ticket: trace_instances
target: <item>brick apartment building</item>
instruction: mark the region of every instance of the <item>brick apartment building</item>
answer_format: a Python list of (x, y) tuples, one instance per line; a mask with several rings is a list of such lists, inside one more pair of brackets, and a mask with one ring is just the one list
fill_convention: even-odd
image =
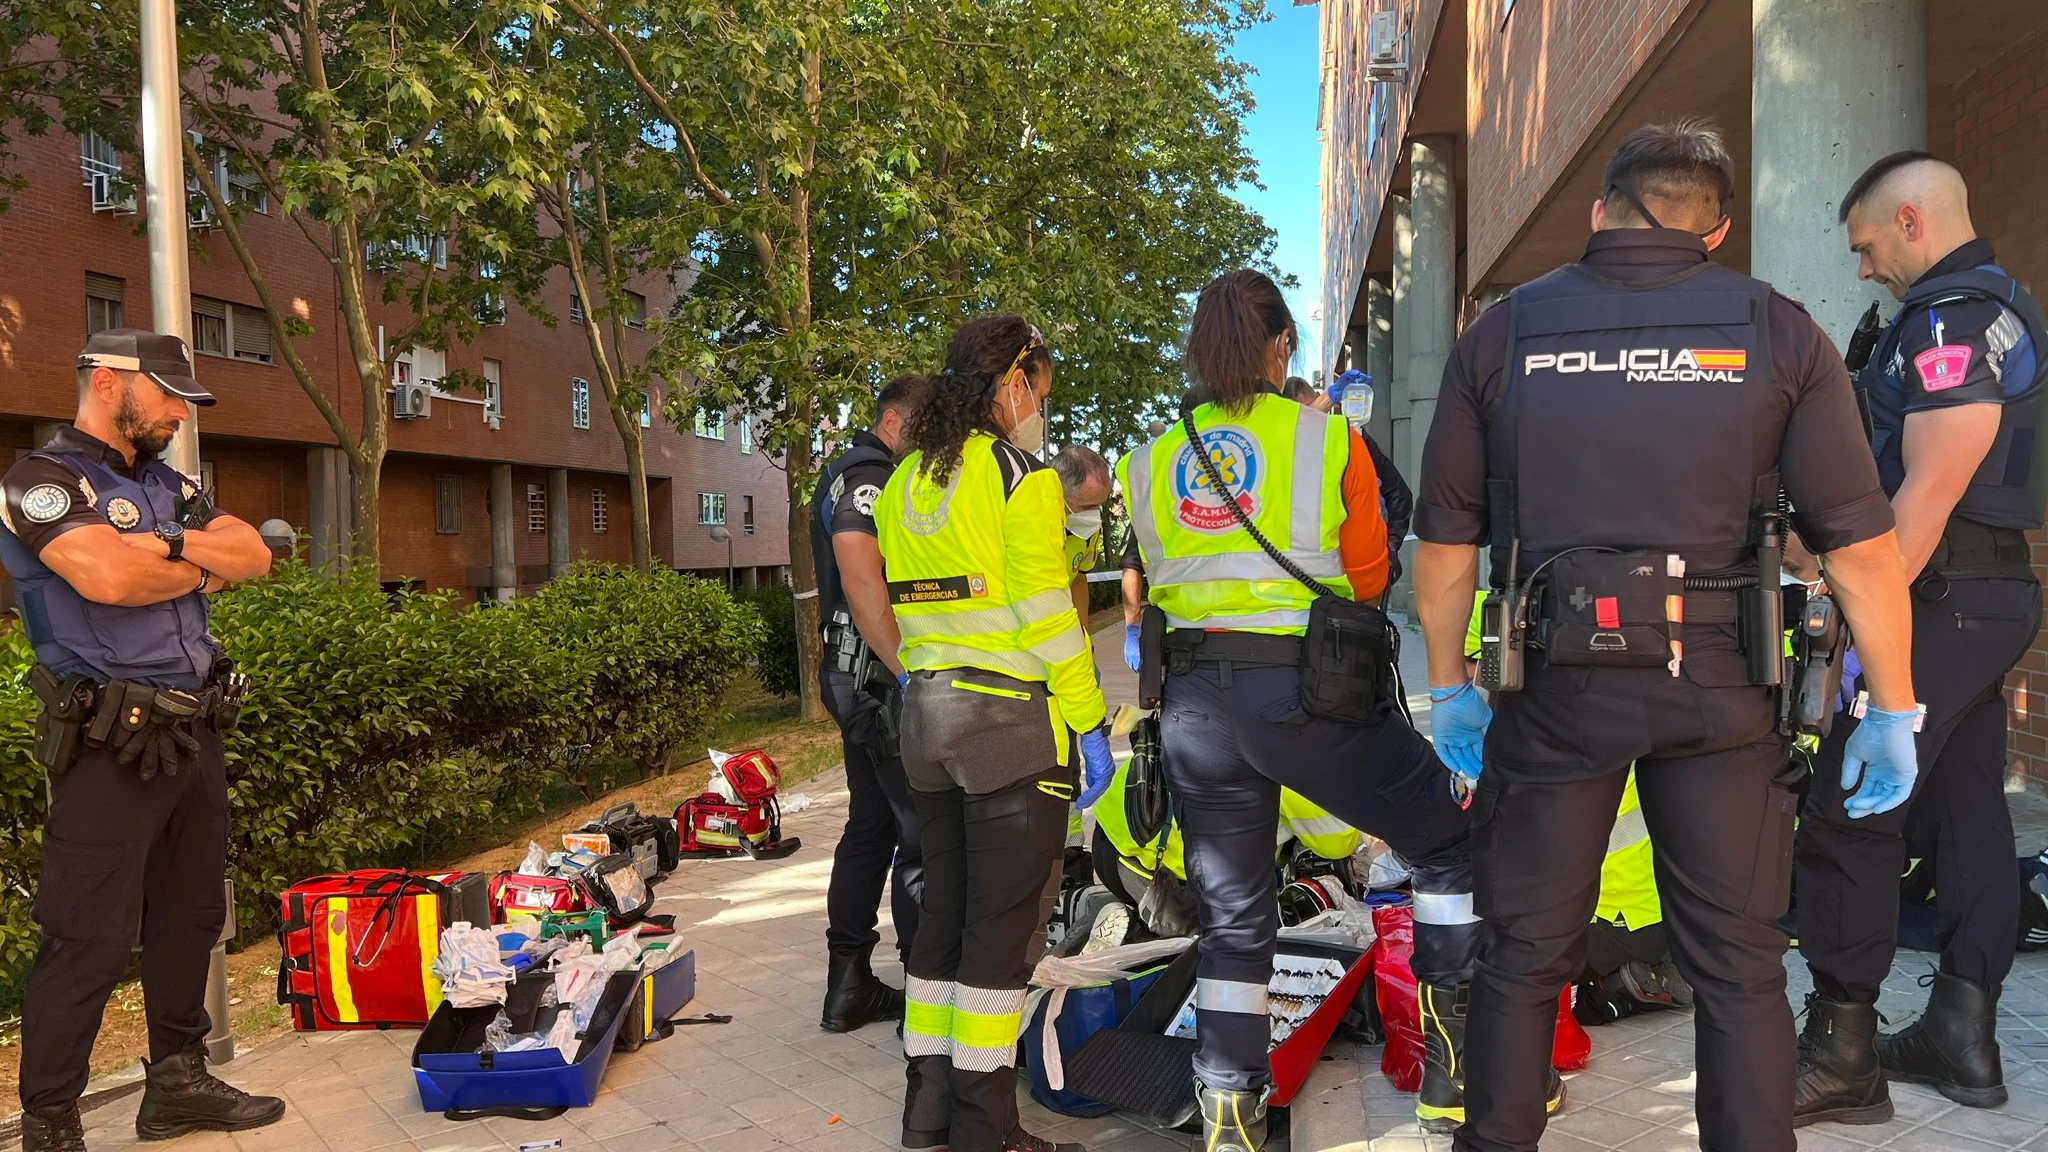
[[(394, 419), (382, 477), (381, 578), (489, 597), (507, 576), (528, 592), (565, 561), (631, 562), (631, 520), (622, 444), (604, 403), (565, 271), (548, 284), (546, 306), (563, 321), (552, 330), (514, 305), (472, 343), (440, 353), (418, 348), (400, 359), (403, 382), (428, 383), (460, 368), (494, 381), (489, 395), (433, 390), (425, 415)], [(94, 139), (57, 134), (21, 141), (17, 167), (29, 184), (0, 217), (0, 461), (11, 462), (48, 436), (75, 411), (75, 357), (90, 331), (116, 326), (149, 327), (152, 314), (146, 248), (139, 217), (115, 200), (105, 173), (134, 159), (114, 156)], [(191, 272), (196, 373), (220, 401), (200, 413), (201, 466), (222, 507), (254, 523), (279, 517), (308, 538), (316, 559), (330, 547), (336, 525), (349, 519), (347, 467), (330, 430), (274, 349), (254, 292), (223, 235), (199, 230)], [(713, 525), (726, 526), (737, 580), (746, 586), (786, 578), (788, 504), (781, 464), (754, 446), (751, 422), (740, 416), (677, 430), (659, 415), (644, 414), (653, 556), (661, 563), (724, 579), (729, 545), (711, 539)], [(295, 226), (273, 210), (245, 214), (243, 229), (275, 293), (316, 329), (298, 349), (348, 423), (359, 427), (362, 395), (349, 366), (333, 276)], [(675, 290), (663, 277), (635, 283), (652, 315), (671, 307)], [(401, 306), (387, 306), (375, 322), (395, 333), (407, 318)], [(645, 354), (647, 334), (628, 330), (629, 355)], [(499, 547), (510, 541), (511, 555), (494, 557), (493, 516), (500, 517)]]
[[(1325, 371), (1359, 363), (1381, 387), (1375, 431), (1411, 478), (1426, 438), (1443, 365), (1458, 329), (1501, 293), (1579, 255), (1605, 159), (1626, 132), (1648, 121), (1703, 115), (1725, 131), (1738, 169), (1733, 231), (1715, 258), (1770, 281), (1804, 304), (1840, 344), (1871, 299), (1896, 307), (1883, 291), (1860, 283), (1835, 216), (1841, 193), (1869, 162), (1896, 149), (1925, 147), (1957, 164), (1970, 183), (1974, 222), (2009, 270), (2038, 295), (2048, 291), (2048, 224), (2037, 207), (2048, 178), (2048, 4), (2033, 0), (1321, 0), (1321, 12)], [(2048, 641), (2040, 641), (2011, 679), (2014, 771), (2048, 782)], [(2036, 535), (2036, 568), (2048, 568), (2048, 546)]]

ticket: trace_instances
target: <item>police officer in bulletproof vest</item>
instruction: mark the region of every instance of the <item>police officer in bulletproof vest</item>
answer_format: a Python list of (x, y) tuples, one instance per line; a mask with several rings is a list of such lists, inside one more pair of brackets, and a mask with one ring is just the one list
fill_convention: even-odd
[(116, 329), (93, 335), (78, 359), (79, 405), (75, 423), (8, 470), (0, 484), (0, 558), (15, 584), (18, 613), (37, 660), (29, 680), (41, 703), (35, 755), (47, 772), (49, 800), (40, 881), (32, 909), (42, 940), (24, 997), (20, 1090), (24, 1152), (82, 1152), (85, 1145), (76, 1103), (88, 1080), (90, 1054), (109, 995), (126, 971), (139, 926), (151, 1055), (136, 1127), (141, 1139), (166, 1139), (197, 1130), (235, 1131), (271, 1124), (284, 1114), (281, 1099), (249, 1096), (207, 1074), (204, 1041), (211, 1025), (203, 1000), (210, 952), (229, 913), (222, 894), (229, 812), (220, 734), (233, 726), (244, 686), (208, 633), (208, 594), (267, 572), (271, 553), (251, 525), (213, 509), (197, 484), (157, 458), (187, 415), (186, 404), (212, 405), (215, 399), (196, 382), (183, 340), (142, 330)]
[(822, 699), (841, 730), (850, 798), (846, 826), (836, 850), (827, 896), (829, 971), (820, 1027), (839, 1033), (903, 1016), (903, 994), (875, 977), (871, 967), (880, 901), (887, 881), (899, 953), (906, 956), (915, 938), (923, 888), (918, 819), (901, 759), (897, 727), (901, 692), (900, 634), (889, 602), (873, 509), (894, 467), (905, 424), (929, 388), (928, 377), (907, 374), (894, 379), (877, 395), (875, 427), (857, 434), (851, 447), (828, 464), (812, 499), (811, 526), (824, 626), (824, 658), (820, 671)]
[[(1467, 1118), (1455, 1146), (1473, 1152), (1531, 1152), (1542, 1134), (1557, 991), (1579, 973), (1603, 860), (1631, 762), (1649, 834), (1671, 951), (1694, 992), (1700, 1144), (1708, 1150), (1791, 1152), (1795, 1039), (1782, 962), (1790, 871), (1794, 775), (1772, 681), (1781, 678), (1783, 640), (1778, 612), (1781, 488), (1801, 535), (1823, 554), (1836, 595), (1860, 637), (1872, 716), (1847, 747), (1864, 780), (1852, 803), (1880, 810), (1904, 800), (1895, 783), (1915, 771), (1908, 601), (1889, 508), (1863, 444), (1848, 376), (1832, 344), (1797, 304), (1709, 259), (1730, 228), (1731, 162), (1718, 132), (1688, 121), (1632, 131), (1610, 158), (1583, 259), (1520, 287), (1477, 319), (1455, 346), (1443, 380), (1420, 476), (1416, 593), (1428, 651), (1435, 741), (1452, 769), (1478, 778), (1472, 807), (1477, 910), (1490, 927), (1472, 981), (1466, 1070)], [(1478, 686), (1467, 679), (1463, 648), (1482, 543), (1494, 548)]]
[[(2003, 786), (2008, 725), (2003, 680), (2030, 647), (2041, 623), (2041, 597), (2024, 535), (2048, 514), (2048, 413), (2043, 410), (2048, 344), (2040, 306), (1996, 264), (1993, 250), (1971, 227), (1965, 184), (1957, 170), (1923, 152), (1901, 152), (1873, 163), (1842, 199), (1843, 220), (1863, 278), (1878, 281), (1903, 303), (1857, 379), (1883, 490), (1890, 498), (1906, 574), (1912, 582), (1912, 671), (1927, 712), (1917, 737), (1921, 774), (1899, 784), (1912, 801), (1886, 813), (1866, 815), (1844, 799), (1843, 747), (1871, 723), (1848, 718), (1824, 742), (1802, 816), (1796, 866), (1800, 943), (1814, 981), (1812, 1041), (1799, 1074), (1799, 1119), (1879, 1124), (1893, 1115), (1885, 1078), (1931, 1084), (1952, 1100), (1979, 1108), (2007, 1102), (1993, 1020), (2000, 988), (2014, 958), (2020, 899)], [(1910, 845), (1914, 855), (1934, 855), (1943, 952), (1925, 1014), (1905, 1030), (1875, 1039), (1876, 999), (1895, 950), (1899, 875)], [(1868, 638), (1858, 631), (1854, 649), (1869, 672)]]

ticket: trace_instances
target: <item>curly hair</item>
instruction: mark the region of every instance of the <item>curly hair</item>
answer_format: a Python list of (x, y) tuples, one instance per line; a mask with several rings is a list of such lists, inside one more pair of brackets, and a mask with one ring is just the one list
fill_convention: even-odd
[(1235, 414), (1247, 411), (1259, 393), (1277, 382), (1267, 380), (1266, 344), (1277, 336), (1286, 335), (1291, 349), (1299, 337), (1294, 320), (1277, 285), (1267, 275), (1246, 268), (1219, 276), (1199, 292), (1184, 351), (1184, 362), (1193, 383), (1195, 400), (1216, 403)]
[[(923, 453), (921, 469), (936, 482), (948, 481), (960, 461), (965, 442), (976, 430), (1002, 435), (993, 418), (995, 396), (1001, 381), (1022, 350), (1038, 335), (1036, 329), (1015, 314), (997, 314), (973, 319), (956, 329), (947, 347), (944, 370), (932, 380), (930, 391), (907, 425), (908, 448)], [(1051, 369), (1050, 350), (1041, 343), (1023, 361), (1022, 366), (1030, 377)]]

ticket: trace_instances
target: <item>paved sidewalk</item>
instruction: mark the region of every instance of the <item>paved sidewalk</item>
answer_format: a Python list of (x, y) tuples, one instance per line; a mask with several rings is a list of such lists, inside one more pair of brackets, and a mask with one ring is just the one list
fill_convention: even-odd
[[(613, 1057), (598, 1104), (547, 1122), (489, 1120), (458, 1125), (421, 1111), (408, 1066), (414, 1032), (293, 1035), (242, 1056), (221, 1071), (244, 1089), (284, 1095), (292, 1107), (284, 1123), (240, 1136), (194, 1136), (171, 1144), (167, 1152), (508, 1152), (522, 1144), (560, 1138), (564, 1152), (762, 1152), (775, 1149), (850, 1152), (896, 1148), (902, 1086), (901, 1048), (890, 1027), (875, 1025), (851, 1036), (822, 1034), (816, 1024), (825, 979), (824, 892), (845, 803), (844, 786), (829, 776), (806, 788), (818, 803), (785, 823), (805, 846), (786, 861), (689, 864), (662, 884), (659, 911), (676, 915), (682, 939), (698, 952), (699, 992), (689, 1011), (731, 1013), (733, 1024), (682, 1029), (670, 1039)], [(1818, 1126), (1801, 1132), (1801, 1149), (1850, 1152), (1873, 1147), (1954, 1152), (2018, 1148), (2048, 1150), (2048, 956), (2024, 957), (2004, 993), (2000, 1023), (2012, 1103), (1999, 1112), (1962, 1109), (1919, 1087), (1894, 1087), (1899, 1119), (1883, 1127)], [(1693, 1149), (1690, 1016), (1671, 1012), (1593, 1029), (1593, 1063), (1571, 1080), (1569, 1110), (1551, 1125), (1546, 1151)], [(1377, 1070), (1379, 1050), (1335, 1045), (1294, 1107), (1295, 1152), (1412, 1152), (1449, 1148), (1448, 1138), (1423, 1138), (1412, 1123), (1412, 1098), (1395, 1093)], [(1188, 1137), (1152, 1131), (1119, 1117), (1088, 1121), (1051, 1116), (1024, 1097), (1025, 1123), (1040, 1135), (1085, 1142), (1091, 1152), (1166, 1152), (1188, 1148)], [(137, 1095), (88, 1114), (88, 1140), (95, 1152), (130, 1148)], [(1909, 1019), (1927, 995), (1913, 980), (1932, 958), (1904, 952), (1883, 1006), (1895, 1024)], [(1121, 629), (1111, 629), (1099, 643), (1111, 699), (1129, 697), (1132, 679), (1120, 666)], [(2038, 849), (2048, 834), (2048, 803), (2030, 795), (2015, 798), (2024, 843)], [(890, 983), (902, 981), (893, 959), (876, 965)], [(1796, 1001), (1805, 991), (1802, 971), (1790, 963)]]

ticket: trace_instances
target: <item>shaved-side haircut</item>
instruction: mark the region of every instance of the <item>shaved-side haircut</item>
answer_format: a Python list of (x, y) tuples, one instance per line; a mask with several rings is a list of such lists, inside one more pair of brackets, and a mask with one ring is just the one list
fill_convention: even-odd
[(1931, 153), (1920, 150), (1902, 150), (1883, 157), (1872, 164), (1860, 175), (1843, 196), (1839, 210), (1838, 222), (1845, 223), (1855, 209), (1873, 199), (1880, 190), (1895, 182), (1893, 178), (1922, 165), (1932, 165), (1957, 186), (1963, 185), (1961, 175), (1954, 167)]

